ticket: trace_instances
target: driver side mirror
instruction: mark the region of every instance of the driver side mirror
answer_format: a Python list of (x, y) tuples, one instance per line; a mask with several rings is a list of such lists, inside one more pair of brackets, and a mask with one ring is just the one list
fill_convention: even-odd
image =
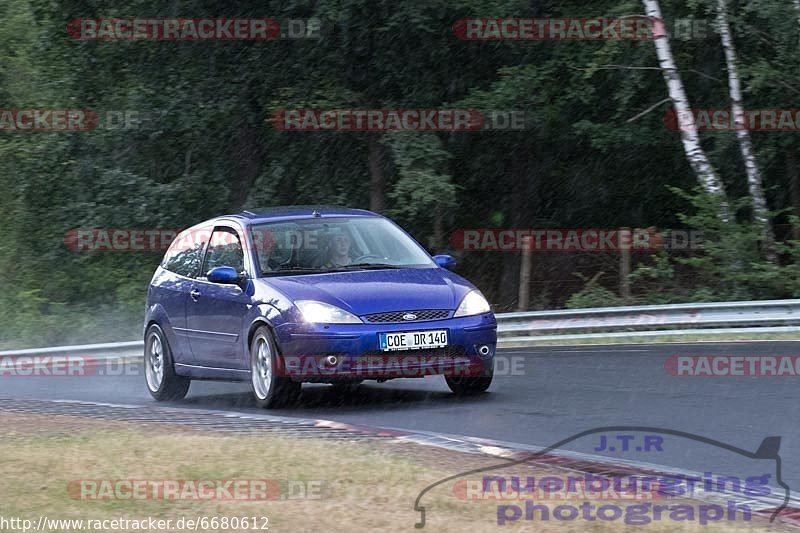
[(215, 283), (226, 284), (239, 284), (242, 278), (238, 272), (233, 267), (225, 266), (212, 268), (206, 275), (208, 281)]
[(449, 255), (437, 255), (433, 257), (435, 263), (440, 267), (452, 271), (455, 267), (457, 263), (453, 257)]

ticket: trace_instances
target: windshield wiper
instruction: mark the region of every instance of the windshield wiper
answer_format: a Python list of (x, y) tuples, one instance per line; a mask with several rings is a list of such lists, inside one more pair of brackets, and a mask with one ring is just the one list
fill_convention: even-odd
[(401, 269), (406, 268), (400, 265), (396, 265), (380, 263), (357, 263), (344, 266), (336, 269), (337, 271), (341, 270), (362, 269)]
[(358, 263), (335, 268), (314, 268), (294, 267), (277, 270), (262, 272), (262, 277), (271, 277), (287, 275), (320, 274), (336, 272), (342, 272), (355, 270), (388, 269), (403, 269), (408, 267), (397, 265), (378, 263)]
[(268, 277), (275, 276), (289, 275), (308, 274), (314, 274), (325, 273), (327, 270), (316, 268), (292, 267), (278, 270), (274, 270), (262, 272), (262, 276)]

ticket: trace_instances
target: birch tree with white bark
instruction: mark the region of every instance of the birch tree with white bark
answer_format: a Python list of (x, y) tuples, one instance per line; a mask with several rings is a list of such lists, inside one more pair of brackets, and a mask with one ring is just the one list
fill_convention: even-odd
[(687, 159), (701, 186), (708, 193), (719, 199), (720, 203), (720, 216), (725, 222), (730, 219), (728, 204), (723, 184), (709, 160), (700, 142), (694, 117), (681, 77), (675, 63), (669, 38), (663, 26), (663, 18), (658, 0), (642, 0), (647, 16), (656, 21), (653, 39), (660, 67), (668, 89), (668, 93), (673, 103), (675, 110), (682, 143)]
[(736, 51), (728, 18), (727, 0), (717, 0), (717, 23), (725, 56), (728, 76), (729, 94), (736, 133), (745, 167), (749, 193), (753, 204), (753, 219), (760, 233), (764, 255), (768, 260), (775, 260), (774, 236), (769, 217), (768, 208), (762, 185), (763, 181), (752, 140), (746, 123), (741, 84), (738, 72)]

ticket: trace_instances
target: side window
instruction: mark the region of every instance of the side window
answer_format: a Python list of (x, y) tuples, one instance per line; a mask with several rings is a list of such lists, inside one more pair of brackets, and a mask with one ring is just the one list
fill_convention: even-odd
[(244, 271), (244, 258), (243, 247), (237, 234), (234, 230), (227, 228), (216, 228), (212, 234), (202, 271), (203, 275), (205, 275), (214, 268), (221, 266), (226, 266), (233, 267), (238, 272)]
[(200, 229), (198, 230), (187, 230), (178, 235), (166, 253), (161, 266), (167, 270), (188, 277), (193, 277), (197, 274), (202, 256), (202, 252), (204, 247), (208, 241), (210, 234), (210, 229)]

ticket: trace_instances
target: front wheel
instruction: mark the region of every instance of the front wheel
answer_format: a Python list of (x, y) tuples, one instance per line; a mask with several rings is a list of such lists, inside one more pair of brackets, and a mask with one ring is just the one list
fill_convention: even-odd
[(278, 376), (277, 351), (271, 332), (265, 327), (260, 327), (253, 336), (250, 348), (251, 370), (251, 382), (256, 402), (260, 408), (277, 408), (296, 401), (301, 391), (301, 384), (293, 381), (289, 378)]
[(460, 396), (475, 395), (485, 392), (491, 385), (493, 377), (493, 364), (479, 377), (455, 376), (445, 376), (446, 383), (453, 393)]
[(145, 344), (144, 361), (145, 375), (148, 391), (155, 400), (160, 401), (179, 400), (185, 397), (190, 386), (191, 380), (175, 373), (171, 351), (163, 331), (158, 325), (154, 324), (149, 327), (145, 336)]

